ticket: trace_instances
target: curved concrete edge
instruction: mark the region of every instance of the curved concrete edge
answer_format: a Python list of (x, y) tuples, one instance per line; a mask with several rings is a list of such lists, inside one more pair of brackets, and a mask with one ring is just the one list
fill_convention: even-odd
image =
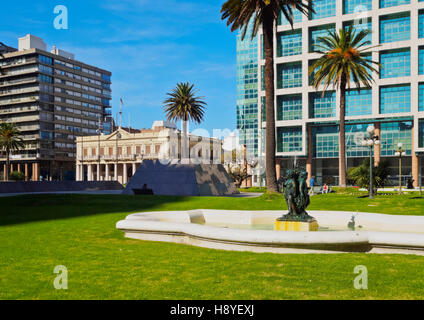
[[(237, 229), (201, 225), (206, 221), (211, 222), (211, 215), (215, 215), (213, 222), (225, 217), (226, 223), (236, 221), (240, 224), (249, 224), (256, 217), (241, 211), (223, 211), (201, 210), (165, 212), (148, 212), (129, 215), (126, 219), (118, 222), (116, 227), (125, 232), (126, 237), (143, 240), (174, 242), (210, 248), (227, 250), (261, 252), (288, 253), (331, 253), (354, 252), (389, 253), (415, 254), (424, 255), (424, 234), (395, 232), (357, 231), (286, 232), (267, 230)], [(260, 214), (271, 215), (267, 218), (279, 216), (281, 212), (268, 211)], [(345, 216), (355, 214), (351, 212), (343, 212)], [(337, 215), (338, 211), (325, 214)], [(373, 217), (377, 214), (365, 214)], [(240, 213), (244, 214), (240, 218)]]

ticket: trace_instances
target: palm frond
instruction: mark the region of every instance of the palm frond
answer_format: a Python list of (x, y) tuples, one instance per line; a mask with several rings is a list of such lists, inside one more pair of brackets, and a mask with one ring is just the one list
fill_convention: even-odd
[(326, 90), (332, 83), (334, 88), (340, 86), (342, 77), (345, 77), (347, 87), (350, 88), (352, 81), (358, 89), (362, 86), (370, 87), (374, 80), (372, 76), (373, 72), (379, 73), (379, 70), (373, 66), (381, 67), (379, 63), (366, 58), (373, 47), (362, 48), (371, 43), (365, 37), (372, 32), (369, 30), (362, 30), (358, 32), (352, 25), (347, 29), (341, 29), (337, 32), (334, 30), (329, 30), (329, 36), (317, 37), (317, 43), (315, 47), (321, 56), (309, 69), (310, 76), (314, 73), (313, 85), (317, 90), (322, 84)]
[(192, 120), (197, 123), (200, 123), (203, 119), (206, 106), (206, 102), (202, 101), (203, 97), (196, 96), (197, 91), (194, 90), (194, 85), (187, 82), (188, 83), (178, 83), (176, 87), (169, 93), (167, 93), (168, 97), (164, 102), (164, 106), (163, 107), (168, 120), (174, 122), (178, 120), (182, 120), (187, 121), (191, 119)]
[(265, 19), (272, 17), (275, 22), (282, 13), (289, 22), (292, 27), (294, 10), (299, 10), (303, 15), (308, 15), (308, 12), (314, 12), (310, 1), (300, 0), (228, 0), (222, 5), (221, 12), (221, 16), (222, 20), (227, 20), (227, 26), (230, 26), (231, 31), (240, 30), (242, 39), (244, 39), (247, 33), (250, 22), (253, 23), (252, 33), (250, 35), (252, 39), (256, 36), (260, 26), (264, 23)]

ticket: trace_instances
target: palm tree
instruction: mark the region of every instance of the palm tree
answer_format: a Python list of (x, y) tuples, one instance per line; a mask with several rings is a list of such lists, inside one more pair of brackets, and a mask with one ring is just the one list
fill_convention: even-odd
[(317, 42), (317, 52), (323, 55), (310, 67), (310, 74), (314, 73), (313, 85), (316, 90), (323, 84), (324, 86), (323, 94), (332, 83), (333, 88), (340, 90), (340, 105), (339, 148), (339, 184), (342, 188), (346, 186), (346, 162), (345, 119), (346, 97), (346, 91), (351, 85), (352, 79), (359, 92), (361, 85), (369, 88), (374, 81), (372, 76), (372, 72), (380, 72), (372, 66), (374, 65), (381, 66), (378, 62), (371, 61), (368, 57), (369, 50), (374, 47), (363, 48), (371, 44), (370, 40), (364, 40), (366, 36), (370, 34), (371, 30), (364, 29), (357, 33), (352, 25), (347, 29), (340, 29), (338, 32), (334, 31), (329, 31), (329, 35), (324, 37), (318, 37)]
[(293, 11), (298, 10), (307, 16), (309, 10), (313, 11), (309, 1), (305, 3), (301, 0), (227, 0), (223, 5), (221, 11), (223, 20), (227, 19), (227, 25), (231, 25), (231, 31), (242, 30), (242, 39), (244, 39), (250, 22), (253, 21), (253, 30), (251, 36), (252, 39), (256, 36), (260, 26), (262, 26), (263, 34), (265, 57), (265, 96), (266, 106), (265, 110), (266, 116), (266, 178), (267, 190), (271, 192), (278, 192), (278, 188), (276, 176), (276, 169), (275, 152), (276, 148), (275, 135), (274, 85), (274, 53), (273, 46), (274, 26), (280, 14), (284, 15), (291, 25), (293, 25)]
[(10, 164), (10, 152), (14, 150), (18, 150), (24, 147), (24, 143), (20, 137), (20, 132), (15, 124), (9, 123), (0, 123), (0, 148), (6, 150), (6, 180), (10, 179), (9, 178)]
[(189, 146), (187, 145), (188, 139), (187, 124), (190, 119), (196, 123), (199, 123), (203, 120), (206, 104), (202, 99), (204, 98), (196, 96), (196, 91), (194, 89), (194, 85), (188, 82), (186, 83), (177, 83), (177, 87), (173, 89), (171, 93), (167, 93), (168, 97), (164, 102), (164, 108), (168, 121), (173, 121), (182, 120), (182, 146), (181, 151), (182, 159), (187, 160), (189, 157)]

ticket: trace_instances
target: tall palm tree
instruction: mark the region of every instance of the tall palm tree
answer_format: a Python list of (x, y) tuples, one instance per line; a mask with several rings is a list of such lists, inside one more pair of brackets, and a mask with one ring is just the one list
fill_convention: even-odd
[(380, 72), (373, 65), (381, 66), (380, 64), (369, 59), (370, 49), (375, 48), (368, 46), (372, 43), (364, 38), (371, 33), (371, 30), (365, 29), (357, 33), (353, 26), (348, 29), (340, 29), (338, 32), (334, 31), (329, 31), (329, 35), (324, 37), (318, 37), (316, 47), (316, 51), (322, 55), (309, 69), (310, 74), (314, 73), (313, 84), (317, 91), (322, 84), (324, 87), (323, 94), (332, 83), (333, 88), (340, 91), (340, 101), (339, 105), (340, 111), (339, 142), (339, 184), (342, 188), (346, 186), (346, 151), (345, 126), (346, 91), (351, 85), (352, 80), (359, 91), (361, 86), (370, 87), (374, 80), (372, 76), (372, 72)]
[(168, 121), (173, 121), (182, 120), (182, 145), (181, 152), (182, 160), (186, 161), (189, 157), (189, 151), (187, 126), (190, 119), (196, 123), (199, 123), (203, 120), (206, 103), (202, 99), (204, 98), (196, 96), (197, 91), (193, 89), (195, 85), (188, 83), (177, 83), (177, 86), (170, 93), (166, 93), (169, 97), (164, 101), (164, 108)]
[(280, 14), (284, 15), (291, 25), (293, 25), (293, 14), (294, 10), (298, 10), (307, 16), (309, 10), (313, 11), (309, 1), (295, 0), (227, 0), (223, 5), (221, 11), (223, 20), (227, 19), (227, 25), (231, 25), (231, 31), (242, 30), (242, 39), (245, 38), (249, 24), (253, 20), (253, 30), (251, 36), (252, 39), (256, 36), (260, 26), (262, 26), (263, 34), (265, 57), (265, 96), (266, 106), (265, 110), (266, 116), (266, 178), (267, 190), (271, 192), (278, 192), (278, 188), (276, 176), (276, 169), (275, 152), (276, 148), (275, 133), (274, 87), (274, 45), (273, 41), (274, 31), (274, 26)]
[(18, 150), (24, 147), (24, 143), (20, 137), (20, 132), (15, 124), (9, 123), (0, 123), (0, 148), (6, 150), (6, 180), (10, 179), (9, 178), (10, 166), (10, 152), (14, 150)]

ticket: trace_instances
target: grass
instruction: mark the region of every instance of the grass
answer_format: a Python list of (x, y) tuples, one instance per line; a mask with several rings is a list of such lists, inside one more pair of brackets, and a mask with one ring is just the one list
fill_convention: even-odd
[[(179, 210), (202, 208), (219, 209), (282, 210), (286, 207), (281, 196), (265, 195), (259, 198), (208, 198), (192, 197), (62, 195), (30, 195), (16, 197), (0, 198), (0, 299), (424, 299), (424, 282), (423, 257), (399, 255), (351, 254), (318, 255), (262, 254), (214, 250), (175, 244), (140, 241), (123, 238), (123, 233), (115, 228), (115, 224), (129, 213), (138, 211)], [(332, 194), (312, 197), (310, 210), (324, 209), (424, 215), (424, 199), (415, 195), (391, 196), (379, 196), (373, 200), (345, 195)], [(353, 281), (356, 276), (353, 271), (356, 265), (365, 265), (369, 270), (369, 290), (357, 290), (353, 288)], [(69, 273), (68, 290), (55, 290), (53, 286), (55, 275), (52, 271), (56, 265), (65, 265)]]

